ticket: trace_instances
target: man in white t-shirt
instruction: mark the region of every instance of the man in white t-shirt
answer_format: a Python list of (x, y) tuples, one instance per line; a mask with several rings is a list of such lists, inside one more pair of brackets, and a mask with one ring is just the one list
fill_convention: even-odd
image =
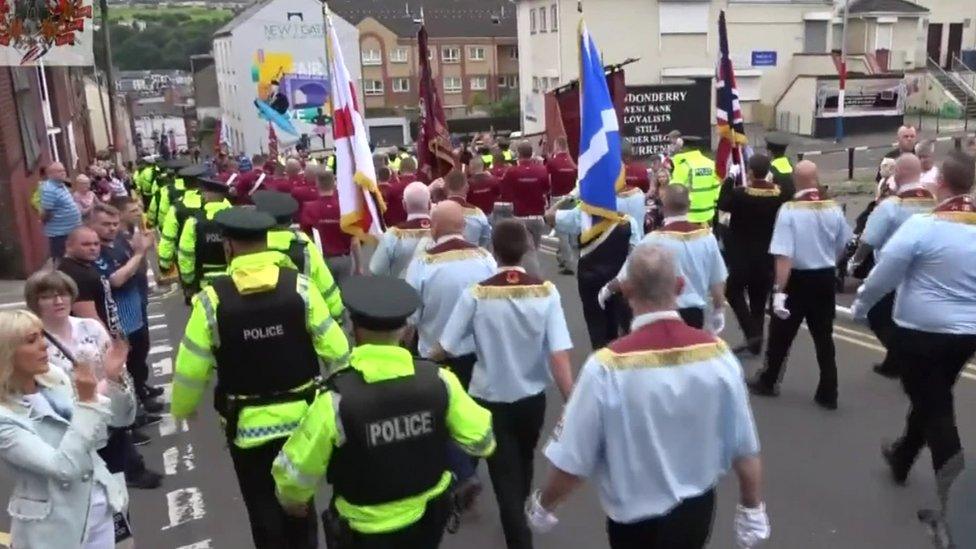
[(935, 140), (924, 140), (916, 145), (915, 152), (922, 165), (922, 174), (919, 181), (930, 193), (934, 193), (937, 184), (939, 173), (939, 169), (935, 162)]

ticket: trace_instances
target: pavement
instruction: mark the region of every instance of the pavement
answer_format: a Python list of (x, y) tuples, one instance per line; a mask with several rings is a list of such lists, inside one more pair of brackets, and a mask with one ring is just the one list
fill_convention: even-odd
[[(918, 549), (932, 546), (914, 515), (917, 509), (936, 505), (934, 482), (928, 459), (923, 457), (904, 488), (891, 483), (879, 455), (879, 441), (899, 434), (908, 403), (897, 382), (881, 378), (869, 370), (884, 352), (864, 327), (852, 324), (840, 311), (835, 333), (840, 384), (840, 408), (833, 412), (824, 411), (811, 402), (818, 377), (811, 338), (802, 330), (794, 345), (779, 399), (753, 397), (753, 409), (762, 443), (765, 474), (764, 492), (772, 527), (772, 540), (764, 547), (798, 549), (885, 547), (893, 549)], [(224, 440), (209, 395), (193, 420), (178, 423), (170, 417), (147, 430), (154, 440), (140, 449), (150, 467), (166, 473), (164, 485), (155, 491), (131, 490), (131, 516), (138, 546), (144, 549), (195, 549), (251, 547), (248, 523)], [(562, 523), (550, 534), (535, 538), (538, 549), (606, 548), (605, 520), (592, 485), (588, 484), (558, 511)], [(189, 312), (178, 295), (153, 298), (149, 313), (153, 341), (150, 355), (153, 383), (170, 388), (173, 360)], [(464, 517), (460, 532), (446, 536), (442, 547), (449, 549), (483, 549), (505, 547), (486, 469), (479, 472), (487, 487), (473, 511)], [(577, 369), (590, 352), (574, 277), (556, 275), (554, 257), (543, 253), (543, 268), (561, 292), (571, 335), (578, 346), (571, 355)], [(976, 446), (976, 369), (968, 367), (956, 388), (956, 407), (964, 446)], [(737, 497), (735, 477), (728, 477), (718, 486), (718, 505), (710, 548), (733, 548), (732, 523)], [(563, 405), (554, 389), (549, 394), (543, 442), (556, 421)], [(723, 336), (733, 345), (742, 338), (732, 317)], [(543, 481), (548, 463), (536, 453), (536, 486)], [(0, 478), (0, 494), (9, 494), (12, 479), (7, 474)], [(758, 359), (743, 362), (744, 374), (752, 374), (760, 365)], [(0, 515), (0, 546), (9, 527), (9, 517)], [(324, 486), (317, 499), (321, 507), (328, 501), (329, 490)], [(851, 292), (839, 298), (841, 308), (850, 304)], [(860, 209), (853, 203), (849, 211), (852, 216)]]

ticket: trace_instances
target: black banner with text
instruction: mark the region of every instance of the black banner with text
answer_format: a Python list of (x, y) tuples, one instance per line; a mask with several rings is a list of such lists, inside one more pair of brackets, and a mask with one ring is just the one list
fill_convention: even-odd
[(631, 142), (635, 156), (645, 158), (655, 154), (665, 152), (669, 143), (667, 134), (673, 130), (678, 130), (684, 135), (693, 135), (709, 138), (711, 134), (711, 78), (702, 78), (687, 84), (673, 84), (638, 86), (628, 86), (625, 100), (622, 133)]

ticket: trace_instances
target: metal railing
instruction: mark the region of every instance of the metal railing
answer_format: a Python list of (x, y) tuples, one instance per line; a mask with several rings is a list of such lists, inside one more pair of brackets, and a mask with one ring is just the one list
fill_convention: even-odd
[(950, 64), (951, 71), (957, 82), (961, 84), (971, 95), (976, 96), (976, 70), (969, 66), (957, 55), (953, 54)]

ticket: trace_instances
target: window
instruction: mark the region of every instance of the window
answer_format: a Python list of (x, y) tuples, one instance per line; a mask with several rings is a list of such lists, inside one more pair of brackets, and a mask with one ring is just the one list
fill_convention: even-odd
[(384, 91), (383, 86), (383, 82), (380, 80), (364, 79), (363, 84), (364, 94), (368, 96), (376, 96), (383, 95)]
[(532, 78), (532, 92), (537, 93), (540, 91), (539, 87), (540, 85), (539, 78), (534, 76)]
[(37, 98), (30, 84), (32, 78), (36, 76), (35, 67), (12, 67), (10, 70), (13, 83), (14, 97), (16, 105), (19, 130), (26, 168), (29, 172), (34, 170), (41, 155), (41, 143), (38, 137), (35, 114), (40, 108), (37, 102)]
[(519, 58), (518, 51), (518, 47), (516, 46), (511, 46), (509, 50), (509, 59), (517, 60)]
[(455, 46), (444, 46), (441, 50), (441, 58), (442, 62), (447, 63), (458, 63), (460, 60), (460, 48)]
[(555, 32), (558, 30), (557, 4), (553, 4), (550, 8), (550, 31)]
[(474, 61), (481, 61), (485, 60), (486, 56), (486, 51), (484, 47), (480, 46), (468, 46), (468, 59)]
[(436, 47), (434, 46), (429, 46), (428, 51), (428, 61), (432, 61), (436, 55)]
[(389, 59), (391, 63), (407, 63), (407, 48), (398, 47), (393, 49), (390, 53)]
[(549, 80), (549, 85), (547, 89), (547, 90), (551, 90), (556, 88), (559, 87), (559, 78), (557, 77), (551, 77)]
[(469, 82), (471, 90), (475, 90), (479, 91), (487, 89), (487, 76), (472, 76)]
[(685, 2), (673, 3), (662, 2), (658, 4), (660, 34), (664, 35), (671, 34), (707, 34), (711, 20), (710, 13), (710, 3), (689, 3)]
[(497, 87), (502, 88), (506, 88), (507, 86), (507, 80), (506, 76), (498, 76), (497, 79)]
[(460, 77), (452, 76), (445, 76), (443, 82), (444, 80), (444, 93), (460, 93), (462, 90), (462, 82)]
[(538, 9), (539, 13), (538, 31), (541, 33), (547, 33), (547, 10), (544, 6)]
[(362, 61), (362, 65), (367, 66), (373, 66), (382, 64), (382, 58), (380, 50), (368, 49), (363, 49), (361, 55)]
[(537, 30), (536, 19), (536, 9), (530, 9), (530, 34), (535, 34)]
[(410, 91), (410, 82), (409, 78), (393, 78), (392, 83), (392, 88), (394, 93), (405, 93)]
[(517, 75), (509, 75), (507, 78), (507, 87), (512, 88), (518, 88), (519, 84), (519, 80)]

